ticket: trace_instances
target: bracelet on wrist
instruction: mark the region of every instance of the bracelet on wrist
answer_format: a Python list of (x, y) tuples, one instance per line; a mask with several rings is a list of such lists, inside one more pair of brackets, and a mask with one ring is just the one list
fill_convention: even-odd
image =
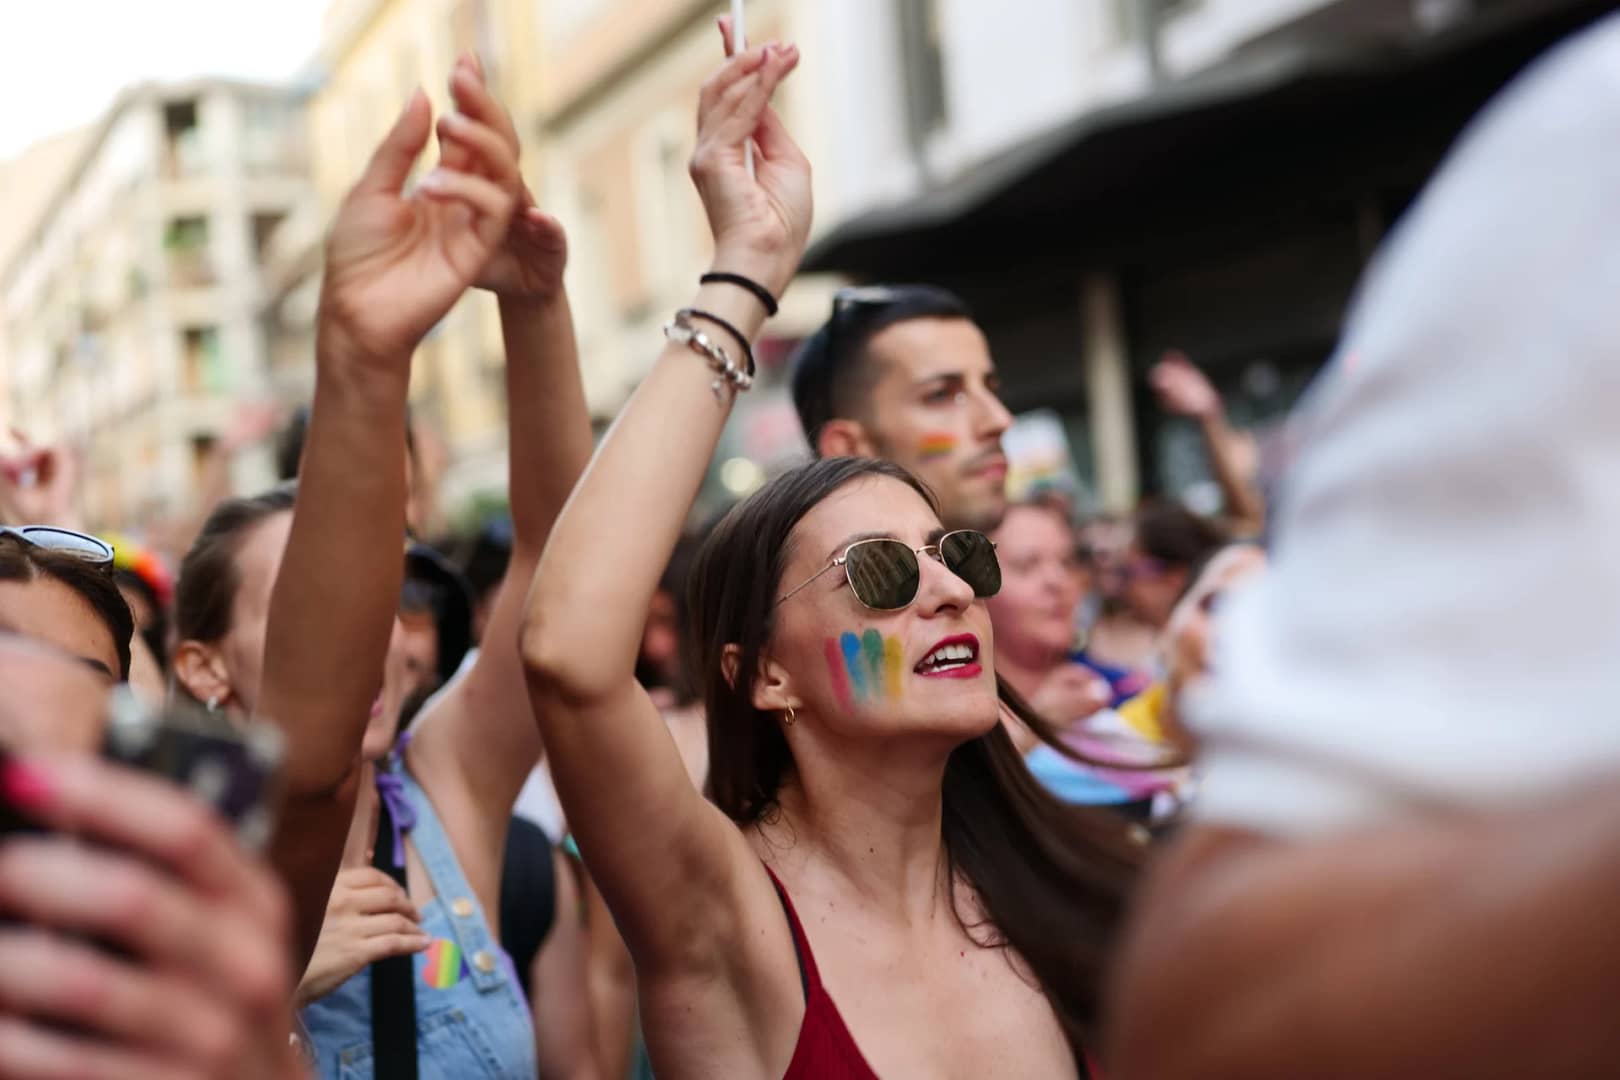
[(724, 399), (723, 389), (728, 383), (735, 392), (745, 392), (751, 387), (753, 378), (751, 373), (738, 367), (722, 347), (693, 322), (689, 309), (678, 311), (673, 321), (663, 327), (663, 333), (670, 342), (685, 346), (703, 357), (716, 376), (711, 387), (718, 401)]
[(683, 316), (688, 320), (699, 319), (710, 323), (724, 331), (737, 341), (741, 348), (746, 363), (745, 370), (751, 379), (756, 373), (756, 364), (751, 344), (746, 336), (731, 322), (711, 312), (701, 309), (689, 307), (677, 312), (677, 321)]
[(778, 314), (779, 306), (777, 299), (767, 288), (755, 280), (744, 275), (722, 271), (711, 271), (700, 276), (700, 284), (720, 283), (733, 285), (744, 289), (758, 298), (766, 310), (768, 316), (773, 317)]

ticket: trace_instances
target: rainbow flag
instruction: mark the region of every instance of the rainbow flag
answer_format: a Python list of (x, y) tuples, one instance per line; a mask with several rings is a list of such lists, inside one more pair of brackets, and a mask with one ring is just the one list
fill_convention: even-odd
[(946, 456), (955, 450), (957, 443), (955, 438), (948, 434), (936, 434), (925, 435), (919, 445), (919, 454), (925, 458), (930, 458)]
[(458, 982), (463, 972), (462, 955), (459, 946), (451, 939), (436, 939), (424, 953), (423, 982), (432, 989), (448, 989)]

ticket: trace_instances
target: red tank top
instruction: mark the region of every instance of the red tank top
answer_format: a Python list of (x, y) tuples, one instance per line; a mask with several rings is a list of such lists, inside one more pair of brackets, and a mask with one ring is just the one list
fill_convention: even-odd
[(805, 994), (805, 1012), (794, 1054), (782, 1080), (879, 1080), (864, 1058), (823, 984), (807, 939), (792, 903), (773, 871), (766, 866), (789, 922)]
[[(805, 994), (806, 1008), (795, 1050), (783, 1080), (879, 1080), (859, 1049), (822, 982), (806, 936), (789, 896), (774, 872), (766, 865), (767, 870), (789, 922)], [(1100, 1080), (1101, 1076), (1088, 1054), (1080, 1070), (1082, 1079)]]

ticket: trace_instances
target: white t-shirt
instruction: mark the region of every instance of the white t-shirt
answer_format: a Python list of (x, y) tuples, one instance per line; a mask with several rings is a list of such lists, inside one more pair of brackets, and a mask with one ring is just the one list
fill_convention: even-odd
[(1197, 817), (1282, 834), (1319, 834), (1438, 806), (1503, 807), (1614, 777), (1620, 769), (1620, 21), (1610, 16), (1537, 63), (1480, 115), (1376, 261), (1362, 287), (1337, 356), (1296, 417), (1303, 446), (1275, 509), (1276, 536), (1269, 573), (1226, 604), (1216, 625), (1214, 678), (1189, 704), (1189, 721), (1208, 749)]

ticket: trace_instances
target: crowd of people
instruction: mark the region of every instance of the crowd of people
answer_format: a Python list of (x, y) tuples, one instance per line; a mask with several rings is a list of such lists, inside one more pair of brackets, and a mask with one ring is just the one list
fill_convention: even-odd
[[(0, 1076), (20, 1078), (557, 1077), (1601, 1077), (1620, 1070), (1608, 1005), (1620, 989), (1620, 949), (1602, 907), (1617, 887), (1616, 726), (1604, 718), (1618, 677), (1617, 577), (1599, 557), (1620, 461), (1603, 387), (1613, 385), (1619, 21), (1609, 19), (1536, 65), (1479, 118), (1370, 270), (1337, 355), (1293, 421), (1301, 448), (1272, 507), (1209, 379), (1183, 354), (1166, 355), (1149, 377), (1162, 409), (1196, 423), (1224, 502), (1219, 518), (1153, 500), (1127, 518), (1077, 521), (1063, 499), (1007, 497), (1006, 410), (987, 339), (960, 298), (929, 284), (848, 287), (794, 359), (792, 393), (811, 458), (696, 530), (692, 510), (734, 402), (753, 385), (755, 341), (794, 277), (812, 225), (810, 166), (770, 102), (800, 60), (792, 44), (732, 50), (701, 90), (691, 172), (714, 238), (714, 258), (618, 420), (594, 448), (567, 294), (565, 226), (538, 207), (519, 173), (520, 137), (470, 54), (455, 63), (447, 115), (413, 95), (337, 213), (326, 249), (311, 404), (282, 433), (280, 487), (206, 502), (177, 565), (129, 538), (97, 535), (76, 513), (74, 455), (17, 433), (0, 475)], [(506, 351), (509, 515), (469, 538), (430, 545), (406, 399), (413, 351), (468, 289), (496, 295)], [(130, 699), (188, 748), (241, 757), (130, 762), (105, 751)], [(272, 783), (244, 810), (240, 773), (270, 748)], [(411, 179), (435, 136), (437, 165)]]

